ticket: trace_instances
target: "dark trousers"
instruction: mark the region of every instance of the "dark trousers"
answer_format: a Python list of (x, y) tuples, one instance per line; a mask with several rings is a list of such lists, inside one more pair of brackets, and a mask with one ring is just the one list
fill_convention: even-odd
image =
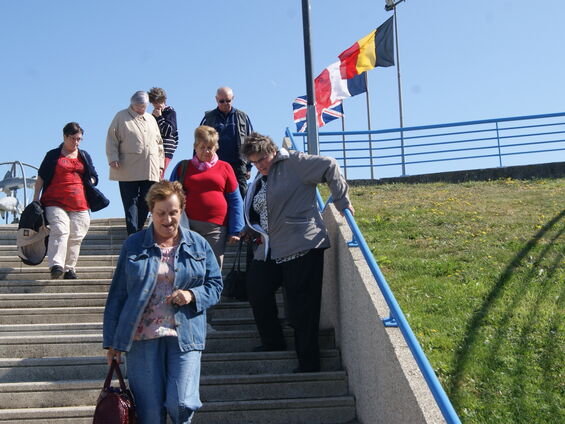
[(234, 171), (239, 187), (240, 192), (243, 200), (247, 191), (248, 186), (247, 171), (246, 165), (242, 162), (238, 162), (236, 163), (230, 163), (230, 164)]
[(126, 226), (128, 235), (132, 234), (142, 229), (149, 213), (149, 209), (145, 199), (146, 195), (150, 188), (154, 183), (153, 181), (146, 180), (142, 181), (120, 181), (119, 185), (121, 197), (125, 214)]
[(284, 291), (289, 321), (294, 330), (295, 347), (299, 363), (299, 369), (303, 371), (318, 371), (320, 366), (319, 339), (318, 341), (323, 273), (324, 253), (323, 249), (313, 249), (304, 256), (279, 264), (272, 260), (262, 261), (252, 261), (247, 277), (248, 298), (251, 305), (263, 346), (267, 348), (284, 348), (286, 344), (279, 319), (275, 296), (277, 289), (282, 286)]

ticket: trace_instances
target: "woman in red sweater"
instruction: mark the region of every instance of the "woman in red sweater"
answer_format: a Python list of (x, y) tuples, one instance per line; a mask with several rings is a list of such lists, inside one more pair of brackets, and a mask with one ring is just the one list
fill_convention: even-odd
[(243, 228), (243, 204), (234, 172), (229, 163), (219, 160), (217, 155), (219, 135), (214, 128), (202, 125), (195, 129), (194, 136), (195, 140), (194, 144), (195, 156), (190, 160), (185, 160), (176, 165), (171, 174), (171, 181), (180, 181), (186, 193), (186, 213), (188, 217), (191, 230), (195, 231), (204, 237), (212, 248), (221, 269), (225, 243), (236, 243), (239, 239), (239, 234)]

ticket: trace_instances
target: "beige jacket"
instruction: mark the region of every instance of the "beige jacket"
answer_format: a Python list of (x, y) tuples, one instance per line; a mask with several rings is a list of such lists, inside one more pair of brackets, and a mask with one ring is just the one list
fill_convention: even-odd
[(163, 143), (157, 123), (153, 116), (147, 113), (139, 115), (129, 107), (117, 113), (109, 127), (106, 142), (106, 152), (108, 163), (119, 161), (119, 168), (110, 167), (110, 180), (121, 181), (160, 181), (161, 170), (164, 166), (164, 156)]

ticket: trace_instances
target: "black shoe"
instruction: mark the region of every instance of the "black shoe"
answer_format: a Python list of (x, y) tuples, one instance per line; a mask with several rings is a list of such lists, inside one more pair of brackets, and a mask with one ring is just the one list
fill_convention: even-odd
[(50, 273), (51, 279), (57, 279), (62, 275), (64, 271), (62, 267), (56, 265), (50, 268)]
[(252, 349), (253, 352), (265, 352), (280, 351), (284, 351), (286, 350), (286, 346), (269, 346), (261, 345)]
[(66, 279), (78, 279), (78, 277), (74, 270), (69, 270), (65, 272), (63, 278)]

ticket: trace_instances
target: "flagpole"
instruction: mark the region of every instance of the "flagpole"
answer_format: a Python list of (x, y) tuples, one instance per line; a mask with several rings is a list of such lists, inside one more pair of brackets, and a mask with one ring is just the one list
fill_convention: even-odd
[(398, 35), (397, 22), (397, 5), (405, 0), (399, 0), (395, 2), (392, 0), (386, 0), (385, 10), (388, 11), (393, 10), (394, 22), (394, 27), (396, 51), (397, 82), (398, 86), (399, 111), (400, 127), (401, 155), (402, 176), (406, 176), (405, 157), (404, 145), (403, 122), (402, 92), (401, 87), (400, 67), (399, 52)]
[(366, 88), (366, 98), (367, 118), (368, 132), (369, 130), (368, 136), (369, 144), (370, 166), (370, 174), (372, 181), (374, 178), (373, 162), (373, 158), (372, 137), (370, 132), (371, 130), (371, 125), (370, 106), (369, 89), (367, 72), (364, 72), (364, 76)]
[(314, 85), (314, 81), (312, 73), (312, 58), (311, 51), (310, 28), (310, 21), (309, 17), (310, 5), (309, 0), (302, 0), (303, 33), (304, 43), (305, 67), (307, 95), (307, 134), (308, 154), (319, 154), (318, 133)]
[(345, 113), (343, 103), (343, 101), (341, 105), (342, 107), (342, 115), (341, 119), (342, 133), (342, 143), (343, 159), (343, 163), (344, 177), (347, 181), (347, 161), (346, 157), (345, 138), (345, 134), (343, 134), (345, 131)]

